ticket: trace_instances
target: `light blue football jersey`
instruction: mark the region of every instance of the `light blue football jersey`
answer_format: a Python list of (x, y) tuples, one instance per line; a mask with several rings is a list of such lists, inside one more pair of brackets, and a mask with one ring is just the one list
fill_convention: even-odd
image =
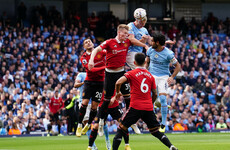
[(164, 47), (164, 48), (161, 52), (157, 52), (156, 50), (151, 47), (147, 50), (147, 51), (146, 55), (150, 58), (149, 71), (152, 75), (159, 76), (171, 75), (170, 74), (169, 68), (170, 62), (176, 63), (174, 55), (174, 52), (170, 50), (166, 47)]
[[(84, 82), (84, 81), (86, 77), (86, 72), (81, 72), (77, 75), (76, 80), (79, 80), (80, 82)], [(82, 96), (84, 85), (84, 83), (82, 86), (78, 88), (80, 92), (80, 96), (79, 101), (82, 102)]]
[[(128, 25), (130, 29), (129, 32), (129, 34), (134, 34), (135, 38), (138, 40), (140, 40), (141, 39), (143, 35), (149, 35), (148, 31), (147, 30), (145, 27), (143, 27), (139, 29), (135, 26), (133, 22), (129, 23)], [(129, 49), (128, 53), (129, 52), (141, 52), (143, 51), (143, 47), (135, 46), (130, 46)]]

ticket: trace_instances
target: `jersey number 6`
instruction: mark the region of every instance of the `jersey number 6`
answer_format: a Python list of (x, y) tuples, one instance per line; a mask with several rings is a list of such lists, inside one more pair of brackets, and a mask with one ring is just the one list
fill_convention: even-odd
[(147, 84), (145, 83), (144, 83), (146, 79), (147, 78), (144, 78), (141, 83), (141, 84), (140, 88), (143, 93), (147, 93), (149, 88)]

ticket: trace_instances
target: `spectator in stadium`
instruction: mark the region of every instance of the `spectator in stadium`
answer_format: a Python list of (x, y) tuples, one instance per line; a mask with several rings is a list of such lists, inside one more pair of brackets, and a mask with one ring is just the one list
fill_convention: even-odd
[(9, 129), (8, 135), (21, 135), (21, 132), (18, 128), (16, 123), (14, 123), (13, 122), (12, 127), (13, 128)]
[(201, 133), (202, 132), (207, 132), (206, 126), (205, 125), (203, 121), (203, 119), (199, 119), (197, 125), (197, 132)]
[(220, 116), (219, 121), (216, 125), (216, 129), (218, 130), (222, 130), (227, 129), (227, 126), (225, 122), (224, 124), (224, 119), (225, 118), (221, 117)]
[(206, 127), (207, 131), (211, 131), (215, 129), (215, 124), (211, 117), (209, 117), (207, 123), (206, 122)]
[[(58, 126), (58, 132), (60, 136), (63, 135), (59, 132), (61, 132), (61, 124), (59, 116), (61, 110), (64, 106), (64, 104), (62, 99), (63, 98), (59, 96), (59, 94), (58, 89), (55, 89), (54, 95), (51, 99), (49, 104), (50, 112), (51, 124), (54, 125), (56, 123)], [(48, 131), (48, 135), (49, 133), (51, 131)]]
[(7, 132), (3, 125), (3, 123), (1, 119), (0, 122), (0, 135), (7, 135)]

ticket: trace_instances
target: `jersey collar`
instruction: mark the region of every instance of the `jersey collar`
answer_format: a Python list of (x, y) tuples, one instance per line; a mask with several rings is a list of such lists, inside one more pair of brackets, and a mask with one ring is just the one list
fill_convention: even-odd
[(86, 51), (87, 56), (88, 55), (91, 55), (91, 53)]
[(119, 41), (118, 37), (116, 36), (115, 38), (118, 44), (119, 42), (119, 44), (122, 43), (126, 43), (123, 41), (124, 42)]
[(136, 69), (138, 68), (141, 69), (147, 69), (144, 67), (137, 66)]

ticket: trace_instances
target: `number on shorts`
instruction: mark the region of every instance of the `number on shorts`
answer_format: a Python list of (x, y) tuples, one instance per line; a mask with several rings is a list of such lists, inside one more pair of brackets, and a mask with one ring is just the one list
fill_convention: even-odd
[(118, 111), (121, 113), (119, 114), (123, 114), (123, 110), (119, 108)]
[(102, 92), (96, 92), (96, 96), (95, 97), (99, 99), (101, 99), (102, 95)]
[(130, 90), (130, 85), (131, 84), (127, 83), (125, 85), (125, 90), (131, 91)]
[[(141, 84), (140, 88), (143, 93), (147, 93), (149, 88), (147, 84), (145, 83), (144, 83), (146, 79), (147, 78), (144, 78), (141, 83)], [(144, 88), (145, 88), (145, 89), (144, 90)]]

